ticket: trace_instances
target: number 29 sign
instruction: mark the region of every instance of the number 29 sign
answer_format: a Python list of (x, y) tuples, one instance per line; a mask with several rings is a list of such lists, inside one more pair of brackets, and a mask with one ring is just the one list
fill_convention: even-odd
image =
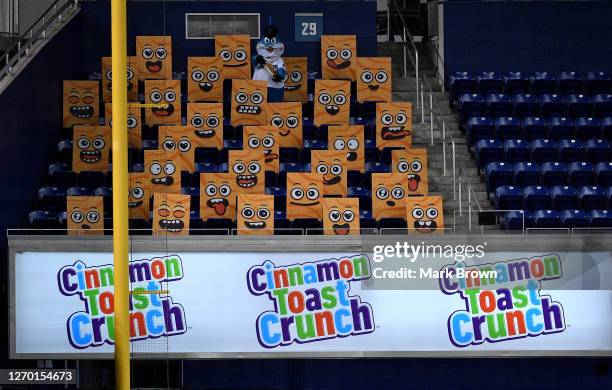
[(295, 13), (295, 42), (306, 42), (319, 41), (321, 36), (323, 33), (323, 13)]

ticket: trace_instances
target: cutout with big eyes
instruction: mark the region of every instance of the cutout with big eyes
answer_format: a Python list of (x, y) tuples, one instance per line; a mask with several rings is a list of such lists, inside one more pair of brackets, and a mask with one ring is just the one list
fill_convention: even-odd
[(215, 213), (219, 216), (224, 216), (226, 212), (229, 202), (228, 198), (232, 192), (231, 188), (229, 184), (222, 184), (218, 186), (211, 182), (206, 185), (205, 190), (206, 195), (210, 197), (206, 203), (207, 207), (214, 209)]
[(102, 126), (76, 125), (73, 130), (73, 145), (72, 155), (73, 159), (72, 164), (74, 172), (91, 171), (99, 171), (104, 172), (108, 170), (110, 138), (111, 127)]
[(391, 64), (391, 58), (387, 57), (361, 57), (357, 59), (357, 100), (360, 102), (372, 101), (389, 102), (392, 100), (391, 75), (392, 71)]
[(68, 235), (91, 234), (103, 234), (103, 217), (104, 213), (103, 208), (103, 198), (100, 196), (67, 196), (66, 201)]
[(323, 185), (333, 185), (339, 183), (342, 179), (340, 175), (342, 174), (343, 168), (339, 160), (336, 160), (332, 163), (324, 162), (320, 162), (316, 164), (315, 171), (317, 173), (323, 175)]
[(427, 195), (428, 191), (427, 149), (396, 149), (391, 152), (392, 162), (392, 171), (404, 174), (407, 178), (407, 188), (410, 194), (409, 195), (419, 194), (423, 195)]
[(404, 200), (407, 195), (407, 180), (406, 175), (399, 173), (373, 173), (371, 178), (372, 184), (372, 210), (374, 218), (377, 220), (384, 218), (405, 218), (405, 202)]
[(128, 190), (128, 201), (129, 219), (140, 219), (149, 220), (150, 198), (151, 193), (150, 191), (151, 185), (148, 176), (145, 172), (135, 172), (129, 173)]
[(172, 42), (170, 36), (136, 36), (136, 58), (139, 65), (139, 78), (143, 80), (150, 79), (157, 79), (166, 80), (172, 78)]
[(192, 69), (191, 78), (194, 82), (198, 83), (199, 88), (204, 92), (209, 92), (212, 90), (214, 83), (220, 79), (220, 72), (215, 69), (209, 70), (206, 74), (205, 72), (197, 68), (193, 70)]
[(321, 91), (318, 97), (318, 102), (324, 106), (327, 113), (331, 115), (337, 115), (340, 111), (342, 105), (346, 104), (347, 100), (344, 90), (337, 91), (333, 91), (321, 90)]
[(245, 61), (248, 57), (247, 52), (244, 47), (238, 46), (234, 52), (229, 48), (225, 48), (220, 51), (219, 54), (220, 59), (224, 62), (224, 66), (233, 67), (241, 67), (247, 65)]
[(215, 35), (215, 55), (221, 65), (223, 70), (222, 75), (223, 79), (251, 79), (251, 52), (250, 37), (247, 35)]
[(255, 208), (249, 204), (247, 204), (241, 209), (241, 214), (244, 219), (244, 226), (248, 229), (265, 229), (267, 225), (266, 224), (266, 220), (270, 218), (271, 213), (268, 207), (262, 206), (258, 208)]
[(419, 232), (424, 233), (428, 233), (433, 231), (437, 228), (436, 219), (438, 215), (438, 211), (433, 204), (428, 207), (422, 207), (419, 205), (412, 209), (412, 215), (415, 220), (414, 224), (414, 228)]
[(420, 233), (424, 233), (443, 232), (444, 224), (443, 215), (442, 217), (443, 209), (442, 198), (439, 196), (421, 196), (419, 197), (410, 197), (406, 198), (406, 214), (409, 228), (415, 232)]
[(303, 173), (292, 172), (287, 173), (286, 186), (287, 190), (286, 205), (286, 213), (287, 219), (292, 220), (299, 218), (314, 218), (321, 221), (322, 215), (322, 210), (321, 201), (323, 198), (323, 189), (322, 176), (316, 173)]
[(188, 62), (187, 66), (188, 72), (187, 79), (188, 97), (188, 101), (193, 103), (202, 102), (219, 102), (223, 101), (223, 62), (217, 57), (188, 57)]
[(164, 91), (161, 91), (156, 88), (150, 93), (149, 97), (152, 103), (166, 103), (166, 107), (152, 107), (151, 109), (153, 113), (157, 116), (165, 117), (171, 115), (174, 111), (174, 103), (177, 98), (177, 94), (173, 89), (169, 88)]
[[(264, 100), (264, 95), (260, 92), (256, 91), (251, 94), (244, 90), (239, 90), (235, 95), (234, 99), (237, 104), (236, 108), (236, 112), (243, 114), (259, 115), (262, 111), (261, 104)], [(250, 102), (253, 104), (246, 104)]]
[(315, 80), (314, 111), (314, 121), (316, 126), (327, 125), (349, 125), (349, 110), (350, 106), (349, 102), (350, 94), (350, 81), (346, 80)]
[(381, 133), (382, 140), (395, 140), (402, 139), (406, 137), (411, 135), (411, 131), (404, 128), (408, 118), (405, 112), (402, 111), (395, 114), (388, 112), (384, 112), (380, 120), (383, 125)]
[(141, 56), (145, 61), (145, 66), (147, 70), (151, 73), (158, 73), (162, 71), (163, 65), (163, 60), (167, 57), (167, 52), (165, 47), (161, 45), (154, 47), (149, 44), (145, 44), (141, 52)]
[(187, 126), (195, 137), (192, 140), (193, 147), (215, 147), (219, 149), (223, 147), (223, 112), (222, 103), (187, 103)]
[(321, 39), (322, 79), (348, 79), (355, 80), (356, 62), (357, 57), (356, 42), (356, 36), (352, 35), (322, 35)]
[(204, 220), (211, 218), (225, 218), (235, 220), (236, 198), (237, 193), (234, 174), (229, 173), (202, 173), (200, 176), (200, 217)]
[(286, 73), (284, 79), (284, 94), (283, 101), (288, 102), (306, 102), (308, 99), (307, 81), (308, 75), (307, 57), (284, 57)]
[(241, 188), (250, 188), (256, 186), (258, 182), (258, 174), (262, 168), (260, 162), (255, 160), (251, 161), (236, 160), (232, 165), (231, 170), (236, 176), (236, 184)]
[(237, 196), (237, 212), (238, 216), (237, 223), (238, 234), (273, 234), (274, 228), (274, 197), (270, 195), (252, 194), (247, 194), (239, 193)]
[(354, 220), (355, 216), (355, 212), (349, 209), (341, 210), (335, 207), (334, 206), (328, 215), (329, 220), (332, 221), (332, 226), (334, 234), (339, 235), (348, 235), (350, 232), (350, 223)]

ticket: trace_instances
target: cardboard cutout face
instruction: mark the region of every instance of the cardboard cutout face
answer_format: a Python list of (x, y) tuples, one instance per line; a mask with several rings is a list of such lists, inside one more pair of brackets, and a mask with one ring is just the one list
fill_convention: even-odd
[(407, 184), (408, 196), (413, 195), (428, 195), (428, 174), (427, 153), (427, 149), (400, 149), (391, 151), (392, 163), (392, 172), (401, 173), (407, 176)]
[[(137, 107), (128, 107), (127, 130), (128, 128), (128, 144), (130, 148), (141, 149), (142, 147), (142, 127), (141, 108)], [(105, 121), (106, 125), (112, 128), (112, 103), (105, 103)]]
[[(112, 102), (112, 57), (101, 57), (102, 73), (102, 93), (104, 102)], [(134, 71), (135, 57), (128, 57), (127, 68), (127, 84), (128, 102), (138, 102), (138, 83), (136, 77), (136, 72)]]
[(153, 219), (153, 232), (157, 235), (164, 234), (180, 236), (184, 236), (189, 235), (190, 217), (190, 195), (159, 193), (155, 193), (153, 197), (154, 198)]
[(138, 76), (141, 80), (152, 79), (172, 79), (172, 49), (171, 36), (136, 36), (136, 55), (138, 66)]
[(322, 35), (321, 40), (322, 79), (348, 79), (355, 80), (356, 70), (356, 66), (355, 61), (357, 56), (356, 43), (356, 35)]
[(360, 235), (359, 204), (358, 198), (325, 198), (322, 200), (323, 210), (323, 224), (324, 234), (329, 235)]
[(283, 101), (288, 102), (307, 102), (308, 100), (307, 82), (308, 78), (307, 63), (307, 57), (283, 57), (287, 74), (285, 78), (284, 94)]
[(252, 80), (232, 80), (231, 121), (231, 126), (248, 125), (266, 125), (266, 115), (265, 106), (267, 99), (267, 85), (266, 81)]
[(342, 165), (349, 171), (355, 171), (364, 172), (365, 168), (365, 146), (364, 129), (363, 125), (344, 125), (340, 126), (328, 126), (328, 150), (345, 151), (345, 159)]
[(223, 79), (251, 79), (251, 61), (250, 38), (248, 35), (215, 35), (215, 55), (222, 61), (223, 67)]
[(230, 150), (228, 153), (229, 168), (228, 166), (229, 173), (235, 174), (235, 181), (238, 192), (242, 193), (257, 194), (263, 194), (265, 189), (265, 159), (263, 151), (249, 150)]
[(274, 196), (270, 195), (250, 194), (238, 194), (237, 199), (237, 230), (239, 235), (270, 235), (274, 234)]
[(279, 169), (279, 135), (275, 128), (271, 126), (246, 126), (243, 128), (244, 140), (244, 145), (243, 149), (252, 150), (260, 150), (264, 152), (265, 156), (265, 170), (278, 173)]
[(181, 125), (181, 95), (180, 80), (145, 80), (145, 103), (152, 104), (167, 104), (166, 108), (156, 107), (151, 107), (145, 108), (145, 123), (148, 125)]
[(144, 150), (145, 174), (148, 175), (152, 193), (172, 193), (179, 194), (181, 190), (181, 167), (179, 151), (175, 150), (171, 152), (163, 150)]
[(390, 102), (392, 99), (392, 75), (391, 58), (387, 57), (363, 57), (358, 59), (357, 95), (358, 102), (371, 101), (377, 101)]
[(72, 166), (72, 170), (77, 173), (84, 171), (107, 172), (109, 161), (109, 152), (111, 144), (111, 131), (110, 127), (104, 126), (98, 126), (76, 125), (73, 130)]
[(314, 122), (316, 126), (325, 125), (349, 125), (350, 98), (350, 82), (338, 80), (315, 80)]
[(150, 180), (148, 180), (148, 175), (144, 172), (137, 172), (133, 173), (129, 173), (128, 189), (129, 193), (128, 201), (129, 217), (131, 219), (140, 219), (149, 220), (150, 201), (151, 193), (151, 187)]
[(223, 102), (223, 88), (222, 61), (217, 57), (188, 57), (188, 74), (187, 78), (188, 94), (188, 102)]
[(223, 107), (222, 103), (187, 103), (187, 126), (193, 133), (195, 137), (193, 141), (195, 147), (213, 147), (219, 149), (223, 149)]
[(323, 176), (323, 195), (328, 196), (326, 195), (347, 196), (347, 171), (343, 164), (346, 159), (346, 153), (343, 151), (319, 150), (311, 150), (311, 172), (319, 174)]
[(68, 235), (104, 235), (104, 222), (103, 196), (67, 196), (67, 221)]
[(393, 147), (410, 148), (412, 143), (412, 104), (407, 102), (398, 102), (394, 103), (376, 103), (376, 142), (379, 149), (386, 147)]
[(399, 173), (372, 173), (372, 209), (374, 219), (379, 220), (382, 218), (405, 218), (405, 205), (404, 198), (406, 197), (407, 179), (406, 175)]
[(195, 136), (186, 126), (159, 126), (159, 144), (161, 148), (167, 152), (171, 152), (177, 149), (180, 153), (181, 169), (192, 173), (195, 171), (195, 146), (193, 145)]
[(230, 173), (200, 173), (200, 215), (201, 219), (206, 220), (212, 218), (219, 218), (236, 220), (236, 204), (237, 186), (235, 180), (235, 175)]
[(438, 196), (417, 196), (406, 198), (406, 217), (409, 233), (429, 233), (444, 234), (443, 204), (442, 197)]
[(302, 104), (298, 102), (284, 102), (280, 103), (268, 103), (266, 107), (267, 113), (267, 123), (278, 130), (280, 147), (285, 147), (302, 148), (303, 138)]
[(97, 125), (99, 120), (99, 81), (63, 80), (63, 127), (68, 128), (77, 124), (86, 124)]
[(323, 179), (320, 174), (312, 173), (287, 173), (287, 186), (286, 209), (287, 219), (292, 220), (299, 218), (314, 218), (320, 221), (322, 218), (322, 206), (321, 202), (323, 198)]

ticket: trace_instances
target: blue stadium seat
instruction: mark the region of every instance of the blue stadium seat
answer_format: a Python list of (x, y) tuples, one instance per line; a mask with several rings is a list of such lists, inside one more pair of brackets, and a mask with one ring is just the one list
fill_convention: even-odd
[(281, 187), (276, 186), (272, 187), (266, 187), (265, 189), (265, 193), (268, 195), (272, 195), (276, 197), (281, 196), (286, 196), (286, 189), (285, 187)]
[(103, 197), (104, 211), (104, 215), (112, 216), (113, 205), (112, 192), (112, 187), (105, 186), (103, 187), (99, 187), (94, 190), (94, 195)]
[(495, 72), (480, 72), (476, 78), (478, 85), (479, 92), (482, 94), (491, 94), (502, 93), (504, 84), (501, 75)]
[(537, 116), (540, 115), (540, 104), (537, 97), (535, 95), (526, 93), (527, 94), (519, 94), (515, 95), (513, 100), (514, 106), (514, 111), (516, 116), (521, 117)]
[(582, 94), (573, 94), (568, 96), (567, 96), (566, 100), (568, 108), (569, 115), (575, 118), (580, 117), (588, 117), (592, 115), (592, 102), (590, 97), (586, 95)]
[(86, 187), (90, 187), (94, 188), (104, 186), (106, 182), (106, 175), (102, 172), (98, 172), (82, 171), (77, 174), (77, 182), (79, 186)]
[(595, 169), (597, 180), (597, 185), (604, 187), (612, 187), (612, 162), (608, 161), (609, 162), (603, 162), (597, 163)]
[(553, 75), (548, 72), (536, 72), (530, 77), (531, 85), (531, 93), (538, 95), (543, 94), (551, 94), (557, 92), (557, 81)]
[(280, 163), (279, 166), (279, 171), (282, 172), (304, 172), (304, 167), (302, 164), (298, 163)]
[[(522, 126), (521, 122), (518, 118), (514, 117), (500, 117), (495, 119), (495, 137), (503, 141), (505, 140), (522, 138)], [(492, 136), (487, 138), (493, 138)]]
[(608, 139), (606, 140), (612, 141), (612, 117), (606, 117), (608, 118), (603, 118), (600, 123), (603, 135), (603, 138)]
[(532, 227), (533, 222), (533, 218), (531, 212), (527, 210), (521, 211), (512, 211), (504, 213), (504, 228), (507, 230), (523, 230), (523, 228), (527, 228)]
[(390, 231), (386, 234), (392, 233), (390, 234), (397, 234), (408, 227), (405, 219), (399, 218), (381, 218), (378, 222), (378, 228), (382, 230), (382, 229), (386, 229)]
[(541, 107), (541, 112), (544, 117), (566, 116), (567, 112), (567, 107), (565, 99), (561, 95), (552, 93), (553, 94), (546, 94), (540, 95), (539, 100)]
[(93, 190), (91, 188), (75, 186), (67, 189), (66, 192), (67, 196), (93, 196), (94, 194)]
[(530, 186), (523, 188), (523, 195), (524, 207), (530, 210), (547, 209), (550, 205), (550, 193), (547, 187), (541, 186)]
[(592, 97), (593, 104), (593, 110), (594, 116), (599, 117), (599, 118), (612, 116), (612, 94), (599, 94)]
[(327, 142), (323, 140), (315, 139), (304, 139), (303, 142), (303, 148), (306, 149), (310, 150), (315, 149), (324, 150), (322, 149), (327, 149)]
[(519, 139), (511, 139), (504, 141), (503, 145), (505, 158), (505, 161), (509, 163), (524, 162), (530, 160), (530, 151), (529, 144), (525, 140)]
[(503, 148), (501, 142), (497, 140), (493, 139), (487, 140), (481, 140), (476, 143), (474, 149), (475, 158), (478, 166), (481, 168), (487, 164), (491, 162), (496, 162), (503, 161)]
[(540, 166), (541, 183), (546, 186), (563, 185), (567, 183), (567, 167), (565, 163), (559, 162), (543, 162)]
[(561, 227), (570, 228), (581, 228), (589, 226), (589, 220), (588, 215), (585, 211), (581, 210), (563, 210), (560, 214)]
[(610, 73), (601, 71), (599, 72), (588, 72), (585, 78), (585, 88), (587, 93), (591, 95), (602, 94), (606, 94), (612, 92), (612, 78)]
[(536, 139), (530, 142), (531, 156), (532, 161), (539, 163), (549, 161), (557, 161), (557, 151), (556, 144), (553, 140), (547, 139)]
[(514, 186), (503, 186), (497, 187), (494, 191), (494, 197), (495, 207), (499, 210), (518, 210), (523, 209), (523, 201), (522, 192), (521, 188)]
[(220, 151), (216, 148), (212, 148), (208, 147), (204, 148), (197, 147), (199, 148), (195, 148), (195, 152), (194, 159), (196, 163), (208, 163), (217, 164), (219, 163)]
[(578, 208), (578, 191), (575, 187), (571, 186), (553, 186), (550, 190), (552, 204), (552, 208), (558, 210), (570, 210)]
[(575, 125), (573, 119), (566, 117), (553, 117), (548, 120), (549, 128), (549, 138), (556, 140), (563, 139), (569, 139), (574, 137)]
[(58, 156), (61, 162), (65, 162), (67, 163), (71, 162), (72, 158), (72, 152), (73, 144), (72, 140), (62, 140), (57, 143)]
[(606, 196), (608, 207), (608, 208), (612, 209), (612, 186), (610, 187), (608, 187), (606, 191)]
[(38, 197), (39, 205), (42, 210), (55, 211), (66, 210), (66, 192), (63, 188), (55, 187), (41, 187), (38, 192)]
[(224, 148), (230, 150), (240, 150), (244, 147), (243, 146), (242, 140), (236, 139), (225, 139), (223, 143), (224, 143)]
[(505, 92), (511, 94), (529, 93), (530, 87), (529, 78), (521, 72), (507, 72), (502, 76), (505, 86)]
[(590, 227), (608, 227), (606, 228), (612, 227), (612, 213), (608, 212), (608, 210), (591, 210), (589, 213), (589, 219)]
[(583, 161), (585, 152), (581, 141), (574, 139), (562, 139), (557, 142), (559, 160), (566, 163), (578, 161)]
[(580, 94), (584, 92), (583, 87), (582, 75), (577, 72), (572, 71), (570, 72), (562, 72), (559, 74), (558, 81), (559, 92), (564, 95), (575, 94)]
[(514, 182), (516, 186), (522, 187), (538, 185), (540, 181), (540, 169), (538, 164), (530, 162), (518, 162), (513, 165)]
[(142, 163), (134, 163), (132, 166), (130, 173), (131, 172), (144, 172), (144, 164)]
[(458, 96), (465, 93), (472, 93), (476, 91), (477, 82), (474, 76), (467, 72), (455, 72), (450, 75), (449, 81), (449, 85), (452, 92), (454, 96)]
[(370, 196), (370, 192), (368, 188), (359, 186), (351, 186), (353, 187), (348, 187), (347, 192), (348, 197), (364, 197), (366, 198)]
[(483, 139), (490, 139), (495, 137), (494, 127), (494, 123), (490, 118), (486, 117), (473, 117), (467, 120), (466, 127), (466, 131), (469, 145), (472, 145), (476, 142)]
[(389, 168), (388, 165), (382, 162), (369, 162), (365, 164), (365, 172), (368, 173), (382, 173), (389, 172)]
[(522, 122), (524, 137), (529, 141), (546, 138), (548, 137), (548, 123), (544, 118), (540, 117), (525, 117)]
[(503, 162), (491, 162), (485, 166), (484, 170), (485, 182), (487, 193), (491, 193), (497, 188), (501, 186), (509, 186), (513, 184), (513, 172), (512, 167), (510, 164)]
[(143, 139), (142, 144), (143, 151), (144, 150), (151, 150), (158, 149), (158, 144), (156, 140), (150, 139)]
[(56, 163), (49, 165), (48, 169), (49, 179), (49, 183), (51, 186), (55, 186), (63, 188), (67, 188), (75, 185), (77, 176), (75, 172), (71, 171), (71, 169), (69, 165), (65, 163)]
[(556, 228), (560, 227), (560, 222), (559, 213), (555, 210), (537, 210), (533, 215), (534, 222), (533, 223), (533, 227), (538, 228)]
[(576, 119), (576, 137), (583, 140), (595, 138), (596, 139), (602, 138), (602, 129), (599, 120), (595, 118), (591, 117), (582, 117)]
[(58, 216), (56, 212), (50, 211), (33, 211), (29, 213), (28, 218), (30, 227), (36, 229), (52, 229), (60, 227), (58, 220)]
[(508, 95), (500, 93), (495, 94), (489, 94), (485, 96), (487, 111), (489, 116), (495, 118), (505, 116), (511, 116), (513, 113), (513, 105), (512, 98)]
[(467, 118), (477, 116), (484, 116), (486, 107), (484, 97), (479, 94), (461, 94), (458, 99), (458, 108), (461, 118)]
[(579, 196), (580, 202), (580, 208), (586, 210), (591, 210), (606, 209), (606, 192), (604, 188), (599, 186), (584, 186), (580, 188)]
[(595, 184), (596, 178), (594, 170), (594, 165), (589, 162), (573, 162), (568, 165), (568, 179), (570, 184), (576, 186), (586, 186)]
[(217, 165), (211, 162), (204, 162), (200, 163), (195, 163), (195, 172), (200, 173), (216, 173), (218, 168)]
[(604, 162), (610, 160), (610, 144), (607, 140), (601, 139), (590, 139), (585, 142), (586, 160), (595, 163)]

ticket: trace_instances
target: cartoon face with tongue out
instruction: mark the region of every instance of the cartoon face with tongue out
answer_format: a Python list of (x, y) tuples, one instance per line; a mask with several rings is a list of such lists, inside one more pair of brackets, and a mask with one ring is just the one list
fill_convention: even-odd
[(405, 204), (404, 199), (406, 196), (407, 179), (405, 175), (398, 173), (372, 173), (372, 209), (374, 219), (379, 220), (382, 218), (405, 218)]
[(342, 196), (346, 196), (347, 192), (347, 170), (344, 166), (346, 155), (344, 151), (324, 150), (311, 150), (311, 172), (322, 175), (323, 179), (323, 195)]
[(204, 220), (212, 218), (220, 218), (236, 220), (236, 195), (238, 191), (235, 179), (235, 175), (231, 173), (200, 173), (200, 217)]
[(154, 235), (178, 235), (182, 236), (189, 235), (190, 215), (190, 195), (162, 193), (155, 193), (153, 197), (154, 201), (153, 214), (153, 229)]
[(240, 193), (263, 194), (265, 187), (265, 155), (263, 150), (250, 150), (231, 150), (228, 152), (229, 172), (235, 175), (235, 182)]
[(360, 235), (359, 198), (323, 198), (322, 202), (323, 208), (323, 224), (324, 234), (329, 235)]
[(321, 221), (322, 215), (322, 207), (321, 203), (323, 196), (323, 179), (320, 174), (312, 173), (287, 173), (287, 184), (286, 211), (287, 219), (292, 220), (299, 218), (314, 218)]
[(187, 126), (194, 135), (193, 142), (194, 147), (202, 147), (223, 149), (223, 103), (187, 103)]
[(344, 168), (345, 166), (347, 171), (358, 171), (363, 173), (365, 169), (364, 129), (363, 125), (342, 125), (338, 126), (328, 126), (328, 149), (331, 150), (344, 151), (345, 155)]
[(391, 62), (391, 58), (387, 57), (362, 57), (358, 59), (357, 98), (358, 102), (373, 101), (391, 102), (392, 98), (391, 77), (392, 73)]
[(86, 124), (97, 125), (99, 120), (99, 81), (63, 80), (63, 127), (68, 128), (77, 124)]
[(272, 235), (274, 232), (274, 196), (270, 195), (252, 194), (245, 194), (239, 193), (237, 196), (237, 231), (239, 235)]
[(443, 204), (442, 197), (438, 196), (415, 196), (406, 198), (406, 216), (409, 233), (429, 233), (444, 234)]
[(103, 172), (108, 172), (109, 156), (109, 150), (111, 142), (111, 132), (110, 127), (102, 126), (76, 125), (73, 130), (72, 168), (74, 172), (90, 171)]
[(248, 125), (266, 125), (266, 115), (265, 106), (267, 99), (267, 85), (266, 81), (260, 80), (243, 80), (233, 79), (232, 84), (231, 113), (231, 126)]
[(408, 102), (397, 102), (393, 103), (376, 103), (376, 142), (379, 149), (386, 147), (391, 147), (410, 148), (412, 143), (412, 104)]
[(350, 81), (332, 80), (315, 80), (314, 123), (316, 126), (325, 125), (349, 125), (350, 93)]
[(284, 80), (285, 85), (284, 88), (284, 94), (283, 101), (288, 102), (307, 102), (308, 100), (307, 82), (308, 78), (307, 63), (307, 57), (283, 57), (287, 73)]
[(136, 55), (138, 62), (138, 76), (140, 80), (153, 79), (172, 79), (172, 49), (171, 36), (136, 36)]
[(224, 79), (251, 79), (251, 62), (250, 37), (247, 35), (215, 35), (215, 52), (217, 57), (222, 61), (223, 67), (223, 75)]
[(266, 104), (267, 121), (269, 125), (277, 129), (279, 136), (280, 147), (302, 148), (303, 136), (302, 111), (302, 104), (298, 102), (282, 102), (280, 103), (270, 103)]
[(128, 201), (129, 219), (140, 219), (149, 220), (149, 215), (151, 191), (150, 190), (151, 186), (146, 173), (142, 172), (136, 172), (132, 173), (129, 173), (128, 190)]
[[(112, 102), (112, 57), (101, 57), (102, 73), (102, 93), (104, 102)], [(128, 102), (138, 102), (138, 85), (136, 77), (135, 68), (137, 62), (135, 57), (128, 57), (127, 68), (127, 84)]]
[(392, 163), (392, 172), (401, 173), (407, 176), (407, 185), (408, 195), (428, 195), (428, 174), (427, 153), (427, 149), (399, 149), (391, 151)]
[(153, 125), (181, 125), (181, 95), (180, 80), (145, 80), (145, 103), (159, 105), (145, 108), (145, 123), (150, 126)]
[(245, 144), (243, 149), (254, 150), (259, 150), (264, 152), (265, 158), (265, 170), (278, 173), (279, 167), (279, 135), (273, 126), (246, 126), (243, 128), (244, 140)]
[(151, 192), (170, 193), (180, 193), (181, 187), (181, 171), (180, 152), (177, 150), (170, 151), (162, 150), (144, 150), (145, 173), (148, 175), (151, 186)]
[[(128, 139), (128, 144), (130, 148), (138, 149), (142, 149), (142, 127), (141, 108), (137, 107), (128, 107), (127, 121)], [(105, 103), (105, 121), (106, 125), (112, 127), (112, 103)]]
[(188, 102), (223, 102), (223, 84), (222, 61), (217, 57), (188, 57), (187, 79), (188, 93)]
[(182, 170), (192, 173), (195, 171), (195, 153), (194, 139), (195, 137), (187, 126), (159, 126), (159, 136), (158, 136), (160, 148), (168, 152), (178, 150), (180, 153), (181, 166)]
[(356, 43), (356, 35), (322, 35), (321, 40), (322, 79), (346, 79), (355, 80), (356, 72), (355, 60), (357, 56)]
[(67, 221), (68, 235), (103, 235), (104, 223), (103, 196), (67, 196)]

